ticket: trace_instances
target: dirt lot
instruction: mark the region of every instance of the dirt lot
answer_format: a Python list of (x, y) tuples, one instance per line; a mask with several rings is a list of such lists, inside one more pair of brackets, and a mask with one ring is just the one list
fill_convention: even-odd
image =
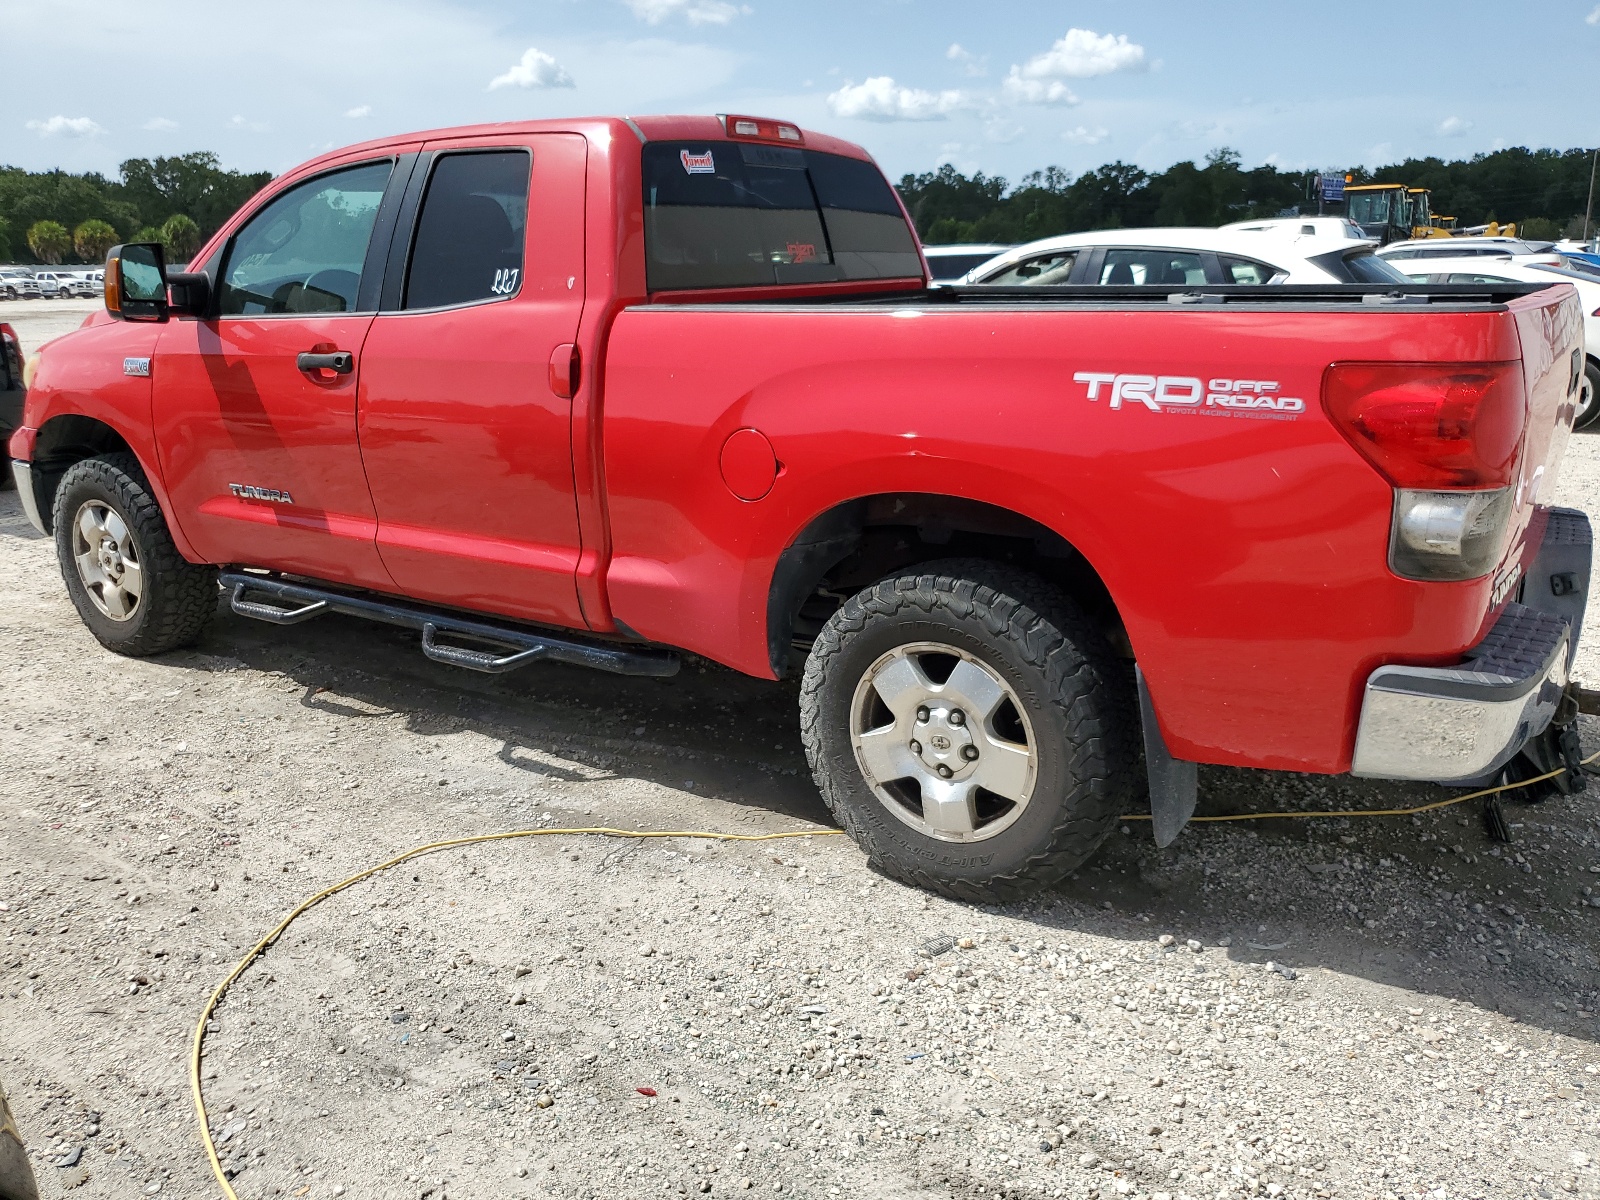
[[(1475, 805), (1413, 819), (1194, 826), (1166, 853), (1129, 825), (1079, 877), (1027, 907), (981, 908), (931, 898), (874, 875), (840, 836), (754, 844), (550, 837), (443, 852), (353, 887), (301, 920), (220, 1009), (204, 1071), (222, 1151), (242, 1197), (786, 1196), (1535, 1197), (1600, 1194), (1600, 785), (1576, 801), (1509, 805), (1516, 845), (1488, 842)], [(66, 601), (51, 549), (0, 492), (0, 1067), (47, 1196), (216, 1195), (194, 1128), (184, 1071), (192, 1021), (230, 964), (300, 898), (401, 849), (444, 837), (549, 824), (754, 832), (826, 827), (799, 748), (792, 690), (696, 665), (672, 681), (621, 680), (552, 666), (495, 679), (428, 664), (404, 633), (335, 618), (285, 631), (221, 615), (200, 649), (146, 662), (115, 658), (94, 644)], [(1203, 768), (1203, 812), (1406, 805), (1440, 796), (1440, 789)], [(1600, 508), (1600, 436), (1575, 442), (1560, 498)], [(29, 350), (39, 345), (41, 306), (17, 323)], [(1583, 671), (1600, 678), (1593, 612)]]

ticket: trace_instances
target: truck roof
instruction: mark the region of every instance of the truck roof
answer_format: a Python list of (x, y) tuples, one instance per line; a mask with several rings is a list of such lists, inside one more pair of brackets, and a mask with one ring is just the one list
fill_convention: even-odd
[[(591, 116), (488, 123), (408, 132), (348, 145), (324, 153), (291, 169), (296, 174), (325, 162), (345, 158), (353, 152), (384, 149), (424, 141), (558, 132), (579, 133), (593, 139), (647, 142), (677, 140), (704, 141), (748, 140), (731, 138), (723, 122), (735, 118), (736, 114), (700, 115)], [(785, 121), (776, 122), (798, 128), (803, 140), (797, 144), (811, 149), (870, 162), (876, 162), (862, 146)], [(773, 118), (750, 118), (738, 113), (738, 117), (773, 124)]]

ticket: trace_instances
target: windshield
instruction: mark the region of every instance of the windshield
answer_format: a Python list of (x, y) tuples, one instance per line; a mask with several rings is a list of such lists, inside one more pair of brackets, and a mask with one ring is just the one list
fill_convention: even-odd
[(650, 291), (881, 279), (921, 279), (922, 263), (914, 237), (890, 186), (871, 162), (790, 147), (714, 141), (649, 143), (642, 148), (647, 282)]
[(1390, 206), (1390, 193), (1382, 192), (1363, 192), (1361, 193), (1347, 193), (1347, 217), (1360, 225), (1387, 224), (1389, 220)]

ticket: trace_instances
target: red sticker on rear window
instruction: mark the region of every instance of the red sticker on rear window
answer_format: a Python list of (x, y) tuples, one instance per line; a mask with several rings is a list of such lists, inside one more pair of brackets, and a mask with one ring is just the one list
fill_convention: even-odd
[(814, 243), (805, 243), (789, 242), (786, 247), (791, 259), (791, 263), (799, 263), (816, 261), (816, 248)]
[(680, 157), (684, 170), (689, 174), (715, 174), (715, 169), (712, 150), (707, 150), (700, 154), (692, 154), (688, 149), (680, 150)]

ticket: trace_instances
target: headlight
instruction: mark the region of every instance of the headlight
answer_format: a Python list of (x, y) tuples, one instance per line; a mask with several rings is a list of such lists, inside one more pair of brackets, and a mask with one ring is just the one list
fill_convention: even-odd
[(27, 358), (22, 368), (22, 380), (24, 389), (31, 389), (42, 358), (42, 351), (37, 351)]

